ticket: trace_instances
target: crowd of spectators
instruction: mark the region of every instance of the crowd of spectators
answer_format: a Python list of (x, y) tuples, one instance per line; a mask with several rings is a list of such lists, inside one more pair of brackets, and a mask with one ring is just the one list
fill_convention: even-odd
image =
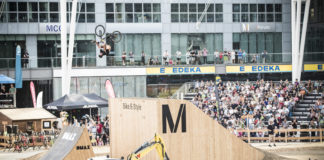
[[(292, 83), (287, 80), (278, 82), (259, 80), (255, 82), (251, 82), (248, 80), (244, 82), (229, 82), (231, 81), (224, 82), (220, 81), (217, 85), (212, 81), (195, 81), (194, 90), (197, 94), (192, 101), (196, 106), (209, 116), (217, 121), (226, 128), (235, 130), (244, 129), (267, 129), (268, 122), (273, 122), (276, 129), (296, 129), (298, 122), (295, 117), (292, 116), (292, 113), (299, 101), (303, 99), (304, 95), (308, 93), (323, 93), (323, 88), (322, 83), (318, 81), (313, 82), (309, 81), (307, 83), (301, 82)], [(315, 106), (310, 108), (310, 113), (308, 117), (310, 128), (324, 127), (324, 109), (321, 98), (316, 101)], [(257, 137), (263, 137), (265, 133), (261, 132), (259, 133), (255, 133)], [(237, 136), (242, 136), (240, 132), (236, 132)], [(218, 92), (215, 91), (217, 87)]]
[(94, 120), (94, 119), (87, 115), (84, 115), (80, 121), (79, 121), (76, 119), (74, 119), (73, 127), (74, 126), (79, 126), (77, 127), (84, 126), (87, 128), (87, 129), (89, 133), (90, 137), (89, 136), (92, 146), (104, 146), (108, 144), (109, 140), (109, 125), (108, 127), (109, 122), (109, 118), (107, 116), (102, 122), (101, 120), (97, 121)]
[(131, 51), (127, 54), (124, 50), (122, 53), (122, 65), (132, 65), (136, 64), (135, 59), (141, 60), (136, 62), (141, 65), (178, 65), (183, 64), (182, 60), (188, 65), (198, 65), (211, 63), (212, 64), (223, 64), (223, 63), (227, 64), (232, 63), (232, 64), (255, 63), (266, 63), (267, 58), (269, 55), (267, 51), (265, 50), (260, 53), (253, 54), (249, 54), (244, 50), (240, 49), (235, 51), (236, 50), (229, 50), (225, 49), (224, 51), (220, 51), (216, 50), (211, 53), (205, 48), (201, 50), (188, 50), (185, 54), (178, 50), (174, 53), (170, 53), (166, 50), (163, 52), (161, 57), (157, 56), (151, 56), (146, 60), (146, 55), (144, 51), (137, 55)]

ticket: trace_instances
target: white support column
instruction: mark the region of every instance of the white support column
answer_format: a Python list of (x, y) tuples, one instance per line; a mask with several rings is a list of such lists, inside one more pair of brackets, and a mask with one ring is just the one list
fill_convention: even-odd
[(298, 70), (298, 76), (299, 80), (301, 78), (301, 74), (303, 66), (303, 61), (304, 53), (305, 43), (307, 28), (309, 13), (310, 4), (310, 0), (306, 0), (306, 2), (304, 14), (303, 24), (302, 31), (301, 44), (299, 50), (299, 61), (298, 65), (299, 63)]
[(292, 26), (291, 24), (292, 28), (292, 81), (294, 82), (296, 78), (296, 73), (294, 68), (295, 68), (296, 64), (293, 63), (296, 62), (296, 52), (298, 52), (294, 49), (296, 49), (295, 44), (296, 46), (295, 39), (296, 39), (295, 36), (296, 24), (295, 26), (296, 22), (296, 0), (291, 0), (291, 20)]
[(301, 0), (297, 0), (297, 6), (296, 21), (295, 26), (296, 24), (295, 37), (295, 62), (293, 62), (294, 66), (293, 65), (293, 69), (295, 73), (295, 79), (298, 79), (299, 82), (300, 80), (298, 77), (299, 56), (300, 52), (299, 53), (300, 39), (300, 29), (301, 21), (300, 23), (301, 19)]
[(67, 33), (66, 16), (66, 0), (60, 0), (60, 7), (61, 17), (60, 15), (61, 23), (61, 61), (62, 79), (62, 96), (65, 96), (63, 95), (68, 94), (66, 90), (67, 83), (66, 82), (66, 77), (65, 75), (67, 68), (66, 69), (67, 64), (67, 60), (66, 62), (67, 56)]
[[(292, 81), (295, 82), (296, 78), (299, 82), (301, 79), (301, 74), (303, 66), (303, 61), (304, 53), (305, 43), (307, 28), (308, 18), (309, 14), (310, 0), (292, 0), (291, 2), (291, 6), (292, 28)], [(302, 1), (306, 1), (304, 16), (303, 22), (302, 33), (301, 32), (301, 13)], [(297, 13), (296, 10), (296, 3), (297, 5)]]
[(76, 16), (77, 4), (77, 0), (73, 0), (72, 3), (71, 21), (70, 21), (69, 44), (68, 54), (67, 67), (67, 71), (65, 75), (67, 79), (66, 80), (66, 93), (69, 94), (70, 94), (70, 90), (71, 78), (70, 74), (72, 69), (72, 63), (74, 44), (75, 34)]

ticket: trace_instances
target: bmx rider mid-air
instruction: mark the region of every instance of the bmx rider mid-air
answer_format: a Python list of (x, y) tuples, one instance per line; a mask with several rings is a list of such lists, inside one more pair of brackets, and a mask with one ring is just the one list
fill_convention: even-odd
[[(108, 56), (111, 50), (111, 45), (107, 44), (110, 43), (117, 43), (121, 40), (122, 36), (120, 32), (119, 31), (115, 31), (111, 33), (107, 33), (107, 35), (105, 35), (106, 31), (104, 26), (102, 25), (98, 25), (97, 27), (96, 25), (95, 32), (96, 36), (100, 38), (101, 39), (97, 42), (98, 41), (92, 41), (96, 43), (96, 45), (100, 50), (99, 56), (101, 59), (104, 55)], [(102, 37), (106, 36), (105, 37), (105, 38)]]
[(98, 42), (96, 42), (97, 47), (100, 49), (99, 57), (101, 58), (105, 55), (108, 56), (110, 52), (111, 48), (112, 47), (108, 44), (106, 44), (105, 40), (101, 40)]

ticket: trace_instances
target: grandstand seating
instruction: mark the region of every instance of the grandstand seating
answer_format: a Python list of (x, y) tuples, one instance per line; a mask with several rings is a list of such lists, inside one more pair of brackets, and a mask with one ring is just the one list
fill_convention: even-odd
[(321, 98), (321, 94), (315, 93), (308, 93), (304, 98), (304, 100), (301, 100), (296, 106), (295, 110), (294, 110), (292, 115), (293, 119), (295, 116), (298, 121), (307, 123), (309, 122), (309, 118), (308, 117), (310, 113), (310, 108), (316, 104), (314, 103), (318, 100), (317, 99)]

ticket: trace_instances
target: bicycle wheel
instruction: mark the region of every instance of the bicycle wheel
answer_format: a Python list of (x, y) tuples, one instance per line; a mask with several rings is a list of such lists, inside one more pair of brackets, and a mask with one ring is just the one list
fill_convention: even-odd
[(121, 41), (122, 37), (122, 35), (120, 31), (114, 31), (113, 33), (109, 34), (109, 38), (115, 43), (117, 43)]
[(105, 33), (105, 27), (103, 25), (99, 25), (98, 26), (97, 25), (95, 29), (95, 33), (98, 37), (102, 37)]

